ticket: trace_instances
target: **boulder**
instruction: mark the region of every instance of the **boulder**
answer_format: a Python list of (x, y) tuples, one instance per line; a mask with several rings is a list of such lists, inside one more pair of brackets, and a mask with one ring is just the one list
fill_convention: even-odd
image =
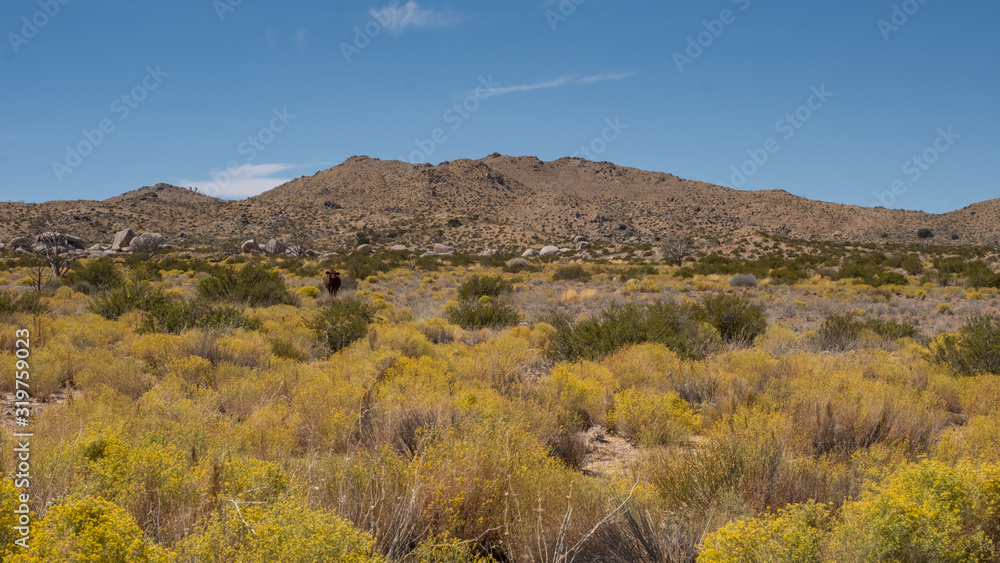
[(593, 246), (590, 242), (585, 240), (582, 240), (577, 242), (576, 246), (576, 250), (579, 251), (589, 249)]
[(99, 250), (93, 251), (95, 250), (90, 250), (92, 251), (87, 251), (87, 256), (90, 258), (98, 258), (105, 257), (107, 254), (103, 251)]
[(484, 250), (478, 254), (479, 256), (488, 257), (493, 257), (499, 255), (499, 250), (497, 249), (487, 249), (485, 250)]
[(282, 254), (286, 251), (287, 247), (275, 239), (270, 239), (264, 246), (262, 249), (264, 252), (270, 255), (275, 255)]
[(373, 253), (374, 250), (371, 244), (362, 244), (357, 247), (356, 251), (361, 254), (369, 255)]
[(582, 235), (576, 235), (578, 236), (573, 237), (572, 242), (576, 244), (582, 241), (586, 241), (587, 239), (588, 238)]
[(2, 243), (0, 243), (0, 252), (4, 251), (6, 248), (6, 244)]
[(521, 267), (530, 265), (530, 262), (522, 258), (512, 258), (505, 263), (509, 267), (521, 266)]
[(84, 245), (84, 240), (78, 236), (72, 235), (63, 235), (64, 240), (68, 243), (76, 247), (77, 248), (82, 249)]
[(318, 251), (310, 249), (308, 249), (303, 253), (306, 255), (312, 257), (316, 257), (320, 255)]
[(440, 254), (454, 254), (458, 251), (456, 248), (442, 244), (434, 244), (434, 252)]
[(442, 254), (435, 252), (426, 252), (420, 255), (421, 258), (442, 256), (444, 254)]
[(242, 244), (241, 249), (242, 253), (249, 253), (254, 250), (260, 250), (259, 246), (254, 239), (249, 239)]
[(529, 250), (525, 250), (522, 254), (522, 257), (534, 257), (539, 255), (539, 251), (534, 249), (527, 249)]
[(320, 260), (321, 259), (334, 258), (342, 256), (339, 253), (335, 252), (327, 252), (319, 255)]
[(570, 248), (564, 248), (566, 247), (558, 249), (560, 250), (557, 251), (562, 254), (563, 253), (568, 253), (572, 252), (572, 249)]
[(93, 252), (106, 250), (99, 244), (95, 244), (90, 247), (86, 250)]
[(131, 242), (136, 236), (134, 232), (129, 228), (127, 228), (115, 234), (111, 247), (112, 250), (120, 251), (124, 248), (129, 246)]
[(15, 237), (10, 241), (9, 246), (13, 248), (17, 248), (28, 244), (28, 239), (25, 237)]
[(553, 246), (545, 246), (540, 250), (539, 255), (544, 256), (553, 255), (559, 253), (560, 251), (559, 247)]
[(407, 254), (410, 250), (404, 245), (397, 244), (390, 247), (390, 251), (394, 253), (401, 254)]
[(164, 236), (158, 233), (144, 233), (141, 235), (133, 238), (129, 246), (132, 252), (138, 252), (153, 253), (161, 249), (166, 240)]

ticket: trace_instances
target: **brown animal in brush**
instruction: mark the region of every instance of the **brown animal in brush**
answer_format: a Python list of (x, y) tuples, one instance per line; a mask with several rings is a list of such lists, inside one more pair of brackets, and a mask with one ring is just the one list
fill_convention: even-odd
[(341, 279), (338, 272), (330, 270), (326, 272), (325, 285), (332, 296), (336, 297), (341, 285)]

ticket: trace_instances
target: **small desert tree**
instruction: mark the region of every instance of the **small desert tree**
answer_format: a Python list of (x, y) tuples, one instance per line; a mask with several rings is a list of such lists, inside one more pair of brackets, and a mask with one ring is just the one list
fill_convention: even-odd
[(691, 254), (692, 240), (685, 235), (677, 234), (664, 239), (661, 248), (663, 255), (671, 258), (675, 261), (677, 266), (681, 266), (684, 259)]
[[(49, 268), (54, 278), (60, 278), (68, 270), (71, 263), (75, 260), (75, 256), (67, 252), (69, 248), (65, 235), (51, 230), (39, 232), (36, 236), (36, 243), (32, 246), (32, 250), (37, 258)], [(41, 286), (41, 277), (39, 274), (38, 279)]]

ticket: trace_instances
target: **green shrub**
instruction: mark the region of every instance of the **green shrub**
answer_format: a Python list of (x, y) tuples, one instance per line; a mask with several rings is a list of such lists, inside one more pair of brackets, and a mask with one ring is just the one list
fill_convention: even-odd
[(30, 293), (18, 295), (12, 292), (5, 290), (0, 290), (0, 315), (6, 315), (20, 313), (41, 314), (48, 311), (48, 307), (42, 302), (40, 294), (36, 293)]
[(162, 275), (158, 263), (149, 261), (133, 265), (129, 269), (129, 279), (136, 281), (162, 281)]
[(190, 303), (180, 300), (169, 300), (154, 305), (147, 313), (142, 323), (137, 329), (138, 333), (162, 332), (167, 333), (179, 333), (188, 328), (231, 329), (242, 328), (248, 330), (257, 330), (263, 325), (259, 320), (247, 317), (241, 310), (231, 306), (214, 307), (200, 300)]
[(856, 319), (854, 314), (850, 312), (839, 314), (834, 314), (827, 317), (822, 324), (818, 331), (820, 346), (825, 350), (845, 350), (855, 345), (864, 329), (864, 324)]
[(122, 315), (132, 310), (151, 311), (155, 308), (169, 306), (171, 299), (163, 293), (162, 288), (152, 286), (144, 282), (128, 281), (95, 298), (88, 307), (91, 311), (109, 320), (116, 320)]
[(347, 275), (351, 279), (360, 281), (379, 273), (385, 273), (399, 266), (398, 257), (394, 256), (387, 260), (380, 256), (375, 256), (360, 254), (354, 254), (343, 260), (340, 267)]
[(102, 293), (122, 285), (125, 279), (119, 266), (114, 263), (110, 258), (103, 257), (95, 259), (74, 263), (66, 276), (66, 283), (83, 293), (90, 294), (94, 292)]
[(849, 311), (844, 313), (830, 315), (825, 319), (818, 332), (821, 349), (842, 351), (855, 346), (861, 337), (862, 332), (867, 329), (872, 331), (885, 340), (895, 340), (901, 338), (917, 338), (919, 334), (914, 324), (908, 319), (900, 321), (893, 319), (887, 319), (872, 318), (864, 320), (859, 320), (854, 313)]
[(501, 328), (515, 325), (520, 319), (520, 315), (505, 296), (497, 297), (492, 297), (488, 295), (483, 295), (477, 299), (471, 297), (447, 308), (448, 321), (467, 329), (492, 328)]
[(458, 295), (461, 300), (478, 299), (485, 296), (495, 298), (513, 291), (513, 284), (499, 275), (487, 276), (483, 276), (473, 275), (458, 288)]
[(752, 274), (737, 274), (732, 277), (729, 282), (731, 287), (740, 288), (754, 288), (758, 287), (758, 279)]
[(800, 280), (808, 278), (809, 274), (805, 270), (794, 268), (783, 267), (781, 268), (772, 269), (767, 275), (771, 279), (772, 283), (783, 285), (793, 285)]
[(923, 263), (917, 254), (907, 254), (902, 256), (898, 257), (898, 267), (902, 268), (910, 275), (921, 275), (924, 271)]
[(965, 267), (963, 272), (966, 278), (966, 286), (978, 289), (985, 287), (1000, 287), (1000, 274), (995, 273), (989, 265), (980, 260), (965, 263)]
[(767, 318), (761, 306), (739, 295), (721, 293), (706, 297), (703, 302), (709, 321), (727, 342), (750, 342), (767, 329)]
[(886, 339), (894, 340), (902, 338), (916, 338), (919, 334), (914, 324), (908, 318), (901, 321), (893, 319), (887, 319), (872, 318), (865, 321), (864, 326), (873, 331), (880, 336)]
[(214, 270), (211, 275), (198, 282), (197, 291), (199, 296), (211, 301), (225, 301), (253, 307), (264, 307), (280, 304), (297, 304), (297, 297), (288, 291), (281, 274), (258, 264), (247, 264), (241, 268), (221, 267)]
[(557, 329), (552, 338), (548, 353), (556, 358), (569, 360), (582, 359), (599, 360), (621, 347), (648, 342), (657, 342), (665, 345), (684, 357), (693, 358), (703, 358), (714, 348), (720, 337), (716, 329), (707, 324), (708, 317), (704, 308), (697, 304), (683, 305), (673, 302), (658, 302), (642, 306), (632, 303), (622, 306), (610, 305), (598, 316), (585, 319), (576, 324), (563, 312), (554, 312), (546, 321)]
[(958, 373), (966, 375), (981, 373), (1000, 374), (1000, 316), (993, 314), (973, 314), (957, 334), (943, 334), (931, 347), (931, 355), (935, 361), (949, 365)]
[(160, 269), (170, 271), (168, 270), (190, 271), (194, 269), (194, 268), (190, 262), (174, 257), (167, 257), (160, 260), (159, 265)]
[(920, 228), (917, 233), (918, 238), (922, 239), (933, 238), (934, 236), (933, 232), (927, 228)]
[(621, 281), (632, 279), (641, 280), (644, 276), (656, 275), (658, 272), (654, 265), (646, 263), (641, 265), (631, 267), (623, 271), (620, 276)]
[(331, 354), (340, 350), (366, 335), (369, 326), (374, 320), (375, 310), (372, 305), (354, 298), (338, 299), (319, 311), (309, 320), (305, 322), (306, 326), (313, 331), (317, 339), (326, 349)]
[(591, 279), (591, 274), (581, 265), (576, 264), (559, 267), (553, 275), (552, 280), (555, 281), (575, 281), (586, 282)]
[(508, 261), (504, 263), (503, 270), (508, 273), (535, 272), (539, 270), (539, 267), (531, 264), (522, 258), (516, 258)]
[(934, 267), (939, 273), (956, 274), (965, 272), (967, 266), (964, 258), (957, 256), (942, 258), (937, 258), (933, 260)]
[(884, 285), (908, 285), (908, 279), (901, 274), (889, 271), (884, 271), (878, 273), (873, 280), (867, 282), (874, 287), (880, 287)]

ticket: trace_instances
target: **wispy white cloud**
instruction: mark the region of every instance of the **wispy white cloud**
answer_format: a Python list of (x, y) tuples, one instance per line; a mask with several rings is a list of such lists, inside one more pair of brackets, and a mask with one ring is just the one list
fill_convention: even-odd
[(578, 84), (588, 84), (603, 81), (615, 81), (625, 79), (635, 75), (635, 72), (614, 72), (608, 73), (594, 75), (582, 78), (577, 81)]
[(533, 90), (559, 87), (570, 83), (570, 78), (565, 76), (554, 79), (509, 86), (503, 86), (495, 88), (490, 91), (492, 95), (501, 95), (516, 92), (524, 92)]
[(570, 85), (582, 85), (591, 84), (604, 81), (613, 81), (625, 79), (635, 75), (635, 72), (612, 72), (588, 76), (581, 78), (575, 78), (568, 76), (564, 76), (553, 79), (508, 86), (500, 86), (489, 91), (493, 95), (500, 95), (518, 92), (523, 92), (541, 89), (555, 88)]
[(302, 167), (304, 165), (274, 163), (244, 164), (231, 171), (221, 170), (214, 170), (210, 172), (210, 178), (201, 180), (178, 180), (177, 184), (183, 187), (196, 187), (200, 193), (216, 197), (231, 199), (239, 199), (257, 195), (287, 182), (292, 179), (275, 175), (288, 170)]
[(401, 6), (385, 6), (380, 13), (388, 15), (388, 22), (385, 26), (393, 35), (400, 35), (406, 28), (427, 29), (445, 27), (458, 23), (461, 19), (449, 10), (440, 12), (430, 8), (421, 8), (416, 1), (412, 0)]

